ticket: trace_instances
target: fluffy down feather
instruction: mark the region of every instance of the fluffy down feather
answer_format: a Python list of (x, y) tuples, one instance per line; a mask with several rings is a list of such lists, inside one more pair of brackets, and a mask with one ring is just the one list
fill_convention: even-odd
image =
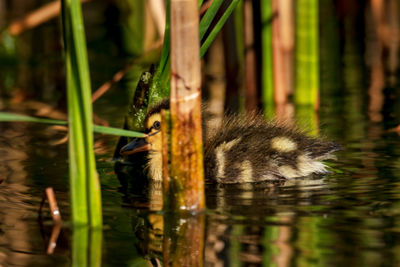
[[(315, 174), (327, 173), (327, 166), (321, 161), (335, 157), (331, 154), (340, 148), (337, 144), (308, 136), (298, 129), (280, 122), (274, 121), (266, 122), (262, 115), (255, 114), (248, 116), (239, 116), (227, 115), (223, 118), (222, 123), (218, 128), (206, 129), (203, 122), (204, 163), (206, 178), (210, 182), (229, 183), (258, 182), (257, 181), (287, 179)], [(149, 163), (149, 175), (156, 180), (161, 180), (161, 152), (156, 149), (148, 153)], [(168, 99), (161, 102), (149, 110), (145, 120), (147, 125), (151, 125), (155, 122), (149, 120), (162, 109), (169, 109), (169, 103)], [(158, 133), (151, 141), (156, 143), (155, 138), (162, 138)]]

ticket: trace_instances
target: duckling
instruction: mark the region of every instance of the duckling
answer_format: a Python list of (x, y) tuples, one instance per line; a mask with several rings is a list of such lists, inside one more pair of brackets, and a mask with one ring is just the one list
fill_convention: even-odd
[[(250, 116), (225, 116), (221, 126), (214, 129), (207, 129), (203, 127), (204, 165), (206, 180), (210, 182), (227, 183), (234, 183), (257, 182), (269, 180), (279, 180), (307, 176), (313, 174), (323, 174), (328, 172), (327, 167), (322, 161), (328, 159), (334, 158), (333, 152), (337, 151), (339, 147), (335, 142), (328, 142), (307, 136), (298, 130), (277, 122), (268, 122), (260, 115), (255, 114)], [(154, 180), (162, 180), (162, 160), (161, 150), (162, 144), (160, 131), (161, 127), (161, 109), (169, 109), (169, 99), (165, 99), (148, 110), (145, 120), (145, 126), (148, 137), (144, 139), (135, 139), (120, 150), (120, 155), (127, 155), (147, 151), (149, 175)]]

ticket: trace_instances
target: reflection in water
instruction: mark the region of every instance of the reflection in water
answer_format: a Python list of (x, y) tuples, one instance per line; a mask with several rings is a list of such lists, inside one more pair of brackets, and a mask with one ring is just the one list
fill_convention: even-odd
[[(33, 190), (30, 185), (32, 174), (26, 170), (26, 161), (30, 158), (29, 154), (33, 151), (29, 149), (30, 143), (34, 142), (31, 136), (24, 134), (31, 131), (31, 124), (17, 123), (19, 124), (2, 124), (0, 128), (0, 153), (1, 159), (0, 166), (2, 183), (0, 185), (0, 266), (31, 266), (35, 263), (50, 263), (55, 259), (47, 258), (46, 253), (46, 242), (41, 239), (39, 228), (36, 218), (37, 212), (42, 196), (40, 187)], [(59, 259), (61, 265), (66, 259)], [(37, 194), (31, 194), (36, 191)]]
[[(343, 139), (342, 145), (344, 149), (338, 153), (338, 161), (329, 163), (332, 167), (332, 173), (323, 177), (310, 177), (283, 182), (234, 185), (207, 185), (207, 211), (198, 217), (172, 217), (159, 211), (162, 203), (160, 184), (149, 182), (138, 176), (120, 182), (125, 185), (118, 192), (119, 182), (113, 174), (109, 174), (113, 163), (101, 161), (98, 165), (103, 187), (105, 224), (103, 241), (90, 241), (90, 236), (86, 236), (87, 246), (91, 244), (101, 244), (103, 265), (121, 266), (129, 262), (152, 265), (163, 264), (174, 257), (184, 260), (194, 260), (188, 255), (203, 255), (204, 266), (315, 265), (336, 266), (350, 261), (354, 266), (366, 265), (393, 265), (400, 260), (396, 252), (400, 246), (399, 238), (400, 198), (398, 191), (400, 181), (398, 176), (400, 152), (398, 134), (385, 131), (384, 125), (362, 121), (366, 127), (349, 128), (347, 139)], [(70, 265), (73, 250), (80, 250), (75, 238), (66, 238), (65, 228), (52, 256), (46, 256), (47, 243), (42, 240), (36, 219), (42, 191), (45, 187), (54, 183), (61, 210), (67, 211), (65, 203), (66, 196), (60, 189), (67, 181), (66, 176), (59, 178), (60, 165), (53, 166), (51, 156), (43, 157), (50, 163), (46, 163), (37, 156), (49, 151), (48, 141), (33, 139), (20, 133), (29, 132), (34, 136), (39, 136), (40, 127), (36, 130), (21, 123), (5, 127), (0, 138), (2, 161), (1, 166), (3, 181), (0, 187), (0, 265), (29, 265), (39, 262), (45, 265)], [(49, 219), (44, 223), (45, 241), (49, 239), (52, 223)], [(328, 128), (331, 122), (322, 116), (322, 122)], [(47, 181), (42, 180), (46, 173), (52, 174)], [(40, 167), (32, 158), (41, 161)], [(97, 260), (84, 258), (88, 262)], [(98, 253), (89, 254), (99, 257)], [(29, 143), (35, 143), (35, 149)], [(66, 162), (63, 167), (66, 174)]]
[(74, 226), (73, 229), (71, 249), (72, 257), (71, 262), (71, 266), (75, 267), (86, 266), (101, 266), (102, 252), (102, 229), (91, 229), (87, 226)]
[(195, 214), (190, 214), (188, 213), (184, 214), (174, 213), (174, 214), (165, 214), (165, 224), (163, 241), (163, 260), (164, 266), (203, 266), (204, 256), (203, 257), (204, 245), (204, 236), (205, 226), (204, 215), (203, 213)]
[[(365, 127), (355, 126), (348, 128), (342, 141), (343, 150), (338, 153), (338, 161), (329, 163), (332, 167), (332, 173), (323, 177), (310, 177), (283, 182), (234, 185), (207, 185), (207, 211), (199, 217), (174, 218), (159, 211), (162, 203), (160, 183), (147, 182), (138, 176), (120, 181), (123, 186), (118, 193), (119, 182), (113, 174), (109, 174), (113, 163), (101, 161), (98, 167), (103, 186), (105, 226), (103, 241), (88, 242), (102, 245), (103, 264), (118, 266), (131, 262), (143, 264), (162, 264), (173, 257), (184, 257), (180, 260), (190, 260), (189, 255), (203, 255), (202, 260), (205, 266), (306, 265), (336, 266), (350, 261), (354, 266), (369, 265), (393, 265), (400, 260), (396, 252), (400, 247), (399, 237), (400, 201), (398, 171), (400, 167), (399, 136), (395, 133), (387, 132), (384, 125), (360, 121)], [(53, 256), (46, 256), (47, 242), (43, 242), (36, 219), (42, 191), (45, 187), (54, 183), (61, 210), (64, 215), (66, 195), (59, 189), (65, 186), (67, 179), (59, 174), (62, 165), (66, 174), (66, 162), (53, 166), (52, 156), (43, 157), (48, 163), (38, 157), (49, 150), (48, 141), (40, 140), (40, 127), (36, 130), (22, 124), (4, 126), (0, 139), (2, 160), (1, 167), (2, 179), (0, 199), (0, 263), (6, 266), (15, 264), (28, 266), (34, 263), (69, 265), (72, 259), (71, 251), (77, 248), (74, 239), (61, 237)], [(52, 224), (50, 220), (43, 225), (48, 240)], [(322, 116), (322, 125), (330, 126), (331, 121)], [(21, 132), (30, 132), (36, 139), (27, 136)], [(47, 181), (43, 180), (46, 173), (51, 174)], [(182, 250), (177, 254), (173, 254), (179, 246)], [(33, 159), (37, 160), (42, 164), (37, 164)], [(34, 142), (35, 148), (29, 145)]]
[[(278, 266), (286, 266), (290, 263), (294, 248), (290, 245), (290, 241), (293, 237), (291, 227), (296, 214), (292, 208), (282, 209), (275, 209), (287, 201), (294, 201), (303, 206), (311, 205), (315, 190), (324, 190), (326, 182), (320, 177), (310, 177), (286, 182), (231, 185), (209, 185), (207, 189), (207, 201), (208, 211), (197, 215), (163, 214), (145, 212), (132, 220), (134, 232), (137, 237), (137, 246), (145, 258), (149, 258), (153, 262), (163, 262), (165, 266), (194, 266), (193, 261), (201, 267), (204, 260), (204, 266), (247, 265), (257, 265), (268, 262), (274, 263)], [(157, 183), (149, 183), (141, 191), (146, 193), (140, 197), (137, 194), (138, 199), (158, 200), (162, 190)], [(143, 208), (143, 203), (132, 201), (132, 198), (125, 198), (132, 207)], [(145, 207), (153, 207), (149, 202)], [(302, 187), (310, 190), (298, 190)], [(286, 195), (281, 191), (287, 190)]]
[[(380, 167), (382, 160), (378, 154), (371, 154), (371, 150), (380, 151), (385, 143), (379, 142), (375, 144), (367, 140), (358, 146), (347, 150), (346, 155), (354, 153), (355, 157), (350, 157), (348, 163), (341, 161), (334, 167), (343, 172), (329, 175), (325, 177), (310, 177), (283, 182), (234, 185), (207, 185), (207, 209), (204, 225), (195, 216), (190, 220), (184, 219), (178, 220), (158, 213), (146, 212), (141, 218), (147, 222), (141, 225), (141, 230), (135, 228), (136, 235), (141, 235), (138, 244), (142, 247), (141, 251), (155, 262), (165, 262), (178, 255), (180, 261), (190, 260), (192, 255), (198, 253), (199, 247), (194, 245), (193, 231), (198, 233), (204, 227), (204, 239), (198, 245), (204, 242), (204, 266), (254, 266), (265, 265), (288, 266), (293, 264), (306, 266), (313, 264), (333, 266), (350, 261), (359, 266), (367, 263), (388, 264), (399, 260), (393, 249), (400, 245), (395, 236), (399, 235), (395, 227), (399, 212), (399, 205), (394, 204), (387, 199), (400, 199), (398, 194), (390, 187), (397, 186), (398, 182), (392, 171), (399, 167), (398, 160), (394, 160), (393, 165), (386, 163), (390, 170), (384, 171), (387, 181), (383, 181), (379, 176), (384, 177)], [(355, 167), (357, 163), (351, 161), (367, 154), (372, 161), (363, 162), (367, 169)], [(373, 173), (369, 167), (373, 163), (377, 167)], [(179, 248), (183, 249), (185, 253), (173, 253)], [(371, 131), (380, 136), (383, 132)], [(154, 192), (160, 189), (146, 191)], [(385, 186), (386, 182), (392, 186)]]
[[(26, 194), (28, 187), (24, 185), (27, 174), (24, 169), (22, 163), (27, 157), (26, 153), (21, 149), (29, 140), (29, 138), (21, 135), (23, 129), (12, 127), (1, 127), (2, 135), (0, 140), (1, 144), (0, 149), (0, 153), (2, 160), (1, 165), (1, 178), (2, 182), (1, 186), (0, 205), (0, 242), (1, 246), (0, 255), (0, 265), (30, 263), (31, 257), (27, 254), (20, 253), (32, 251), (32, 245), (26, 237), (30, 230), (28, 225), (21, 220), (25, 216), (29, 213), (30, 206), (24, 203), (24, 201), (29, 201), (29, 197)], [(11, 144), (9, 140), (16, 140), (21, 141), (17, 144)], [(12, 210), (14, 212), (6, 212)]]

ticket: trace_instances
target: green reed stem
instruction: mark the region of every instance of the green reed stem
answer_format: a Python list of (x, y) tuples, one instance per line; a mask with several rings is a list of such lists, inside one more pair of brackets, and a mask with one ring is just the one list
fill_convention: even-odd
[(220, 7), (223, 2), (223, 0), (214, 0), (210, 6), (207, 11), (202, 18), (199, 25), (199, 33), (200, 39), (201, 41), (207, 31), (212, 22)]
[(88, 224), (92, 227), (102, 227), (101, 195), (99, 179), (96, 170), (94, 153), (93, 148), (93, 135), (91, 93), (91, 88), (84, 30), (81, 8), (79, 0), (62, 0), (63, 27), (66, 67), (68, 110), (69, 120), (69, 154), (72, 220), (74, 224)]
[(318, 22), (319, 24), (318, 15), (318, 0), (298, 0), (296, 6), (296, 85), (295, 101), (297, 105), (311, 105), (317, 108), (319, 88), (319, 44), (318, 35), (319, 31)]
[(213, 41), (221, 30), (226, 21), (234, 10), (240, 0), (233, 0), (228, 7), (222, 16), (204, 42), (201, 46), (200, 51), (200, 57), (203, 57), (206, 52)]
[(274, 111), (274, 90), (273, 67), (272, 44), (272, 21), (273, 17), (272, 8), (272, 0), (261, 0), (261, 27), (262, 49), (262, 66), (261, 70), (262, 88), (262, 99), (264, 107), (264, 114), (269, 118), (273, 117)]

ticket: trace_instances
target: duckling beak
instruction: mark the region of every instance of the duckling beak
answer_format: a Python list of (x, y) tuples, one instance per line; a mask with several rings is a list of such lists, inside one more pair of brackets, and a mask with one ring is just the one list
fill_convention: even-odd
[(145, 139), (143, 138), (134, 138), (131, 142), (124, 146), (120, 149), (120, 154), (125, 156), (128, 155), (134, 154), (140, 152), (149, 151), (151, 148), (151, 144), (147, 143)]

